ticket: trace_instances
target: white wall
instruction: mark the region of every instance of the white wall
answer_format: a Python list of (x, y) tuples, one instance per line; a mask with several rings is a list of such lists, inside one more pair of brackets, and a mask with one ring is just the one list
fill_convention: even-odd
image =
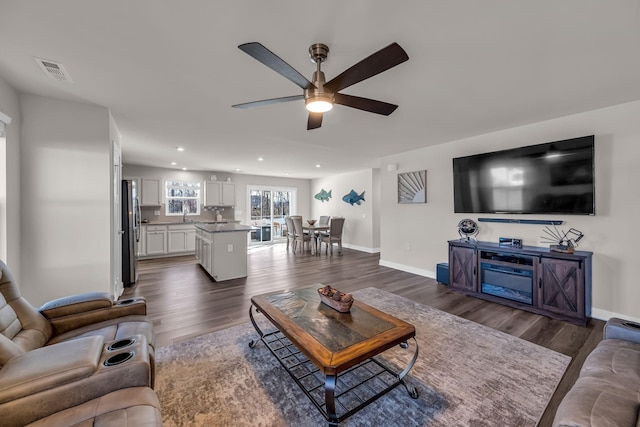
[[(508, 218), (560, 219), (564, 221), (560, 229), (576, 228), (586, 234), (578, 249), (593, 252), (593, 316), (605, 319), (615, 315), (640, 321), (640, 284), (638, 278), (637, 238), (635, 232), (640, 206), (640, 101), (630, 103), (443, 144), (383, 159), (381, 173), (381, 264), (434, 277), (437, 262), (447, 262), (447, 241), (458, 238), (456, 225), (462, 218), (501, 217), (505, 215), (453, 214), (453, 191), (452, 158), (484, 152), (548, 142), (587, 135), (595, 134), (596, 216), (528, 215), (513, 215)], [(478, 240), (496, 242), (500, 236), (523, 238), (526, 245), (547, 246), (539, 242), (543, 226), (535, 225), (487, 223), (481, 222)], [(427, 169), (427, 203), (418, 205), (401, 205), (396, 203), (397, 173)], [(392, 172), (387, 171), (386, 164), (397, 163), (400, 168)]]
[(184, 171), (177, 169), (151, 167), (138, 165), (126, 164), (126, 154), (123, 160), (123, 177), (160, 178), (164, 181), (168, 179), (173, 180), (198, 181), (211, 180), (211, 176), (215, 174), (217, 181), (225, 181), (228, 177), (235, 185), (236, 205), (234, 209), (235, 219), (247, 224), (250, 212), (247, 207), (247, 189), (248, 185), (297, 188), (296, 211), (303, 216), (310, 216), (310, 180), (239, 174), (211, 171)]
[(53, 298), (90, 291), (111, 291), (111, 245), (112, 241), (110, 193), (111, 156), (109, 110), (90, 104), (22, 94), (20, 100), (22, 109), (21, 194), (22, 225), (21, 229), (23, 266), (21, 284), (23, 295), (35, 306)]
[(21, 222), (20, 207), (20, 138), (21, 118), (19, 94), (0, 77), (0, 111), (12, 118), (11, 124), (6, 128), (6, 148), (5, 155), (6, 161), (4, 169), (5, 175), (5, 206), (3, 210), (5, 217), (1, 218), (0, 235), (0, 259), (6, 263), (17, 281), (21, 279), (21, 260), (20, 256), (21, 248), (20, 226)]
[[(379, 209), (379, 185), (377, 185), (379, 177), (379, 170), (366, 170), (313, 180), (311, 193), (312, 207), (312, 218), (318, 218), (322, 215), (340, 216), (345, 218), (343, 233), (343, 246), (367, 252), (378, 252), (380, 243), (378, 236), (379, 227), (377, 209)], [(360, 205), (352, 205), (342, 200), (344, 196), (354, 189), (358, 195), (365, 191), (364, 198)], [(332, 192), (332, 197), (327, 201), (323, 202), (313, 197), (323, 189)]]

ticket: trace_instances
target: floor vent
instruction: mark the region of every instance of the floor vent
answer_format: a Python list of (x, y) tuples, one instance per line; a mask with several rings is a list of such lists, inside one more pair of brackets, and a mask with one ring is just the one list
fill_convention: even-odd
[(47, 76), (53, 79), (58, 81), (73, 82), (68, 73), (62, 64), (52, 61), (39, 58), (34, 58), (38, 64), (43, 70)]

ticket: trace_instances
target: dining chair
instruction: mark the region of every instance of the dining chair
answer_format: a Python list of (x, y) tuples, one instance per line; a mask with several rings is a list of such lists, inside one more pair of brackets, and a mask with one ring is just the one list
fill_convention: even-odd
[(290, 216), (285, 216), (286, 232), (286, 249), (289, 250), (290, 243), (291, 245), (294, 251), (295, 251), (295, 234), (294, 225), (292, 220)]
[(325, 253), (329, 252), (329, 247), (331, 247), (331, 257), (333, 254), (333, 244), (336, 243), (338, 244), (338, 253), (342, 256), (342, 241), (343, 227), (345, 218), (341, 217), (332, 217), (329, 226), (330, 228), (328, 232), (322, 233), (320, 235), (320, 250), (322, 247), (322, 243), (325, 243), (326, 245)]
[[(328, 226), (330, 221), (331, 216), (326, 215), (322, 215), (324, 216), (320, 216), (318, 222), (318, 226)], [(316, 252), (319, 253), (320, 251), (320, 235), (321, 231), (316, 231), (315, 234)]]
[(314, 237), (312, 235), (305, 233), (303, 229), (302, 216), (290, 216), (293, 223), (294, 231), (294, 252), (296, 251), (298, 243), (302, 244), (301, 245), (301, 253), (305, 252), (304, 251), (304, 244), (307, 243), (310, 245), (312, 240)]

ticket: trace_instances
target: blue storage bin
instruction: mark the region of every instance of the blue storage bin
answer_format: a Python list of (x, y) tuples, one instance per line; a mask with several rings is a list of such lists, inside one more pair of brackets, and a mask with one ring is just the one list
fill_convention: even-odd
[(449, 284), (449, 268), (448, 263), (438, 263), (437, 266), (436, 276), (437, 282), (447, 285)]

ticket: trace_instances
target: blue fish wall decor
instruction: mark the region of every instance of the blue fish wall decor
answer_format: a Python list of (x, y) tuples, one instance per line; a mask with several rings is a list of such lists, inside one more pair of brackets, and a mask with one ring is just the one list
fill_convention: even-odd
[(352, 206), (355, 204), (360, 205), (361, 201), (365, 201), (364, 196), (365, 192), (364, 191), (359, 195), (352, 189), (349, 193), (344, 196), (343, 196), (342, 200), (347, 203), (351, 204)]
[(314, 198), (321, 201), (322, 202), (328, 201), (331, 197), (332, 199), (332, 190), (329, 190), (328, 192), (323, 189), (321, 189), (321, 191), (314, 196)]

